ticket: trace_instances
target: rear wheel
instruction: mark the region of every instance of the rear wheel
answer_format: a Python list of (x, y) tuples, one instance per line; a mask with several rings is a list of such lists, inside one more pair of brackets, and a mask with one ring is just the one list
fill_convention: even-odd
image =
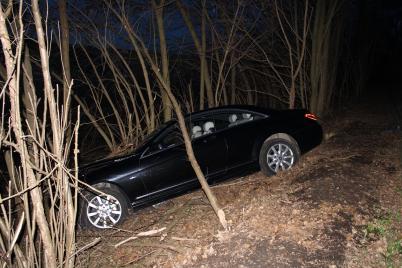
[(128, 214), (127, 202), (123, 194), (116, 187), (108, 186), (96, 188), (105, 194), (94, 192), (89, 192), (85, 194), (82, 201), (81, 214), (81, 220), (82, 224), (86, 227), (90, 227), (98, 229), (105, 229), (110, 228), (121, 223)]
[(279, 138), (269, 139), (270, 140), (265, 141), (261, 148), (259, 158), (259, 164), (261, 169), (264, 174), (269, 176), (277, 174), (280, 171), (284, 171), (289, 169), (295, 165), (299, 159), (300, 155), (299, 149), (296, 143), (286, 139)]

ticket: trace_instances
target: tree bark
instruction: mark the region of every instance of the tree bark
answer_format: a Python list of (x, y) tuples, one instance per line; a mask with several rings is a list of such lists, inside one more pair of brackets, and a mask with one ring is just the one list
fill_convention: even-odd
[(17, 78), (14, 71), (15, 65), (13, 61), (13, 52), (7, 28), (5, 15), (0, 7), (0, 39), (3, 47), (7, 76), (10, 77), (9, 87), (11, 118), (11, 124), (16, 140), (23, 168), (23, 172), (28, 181), (28, 186), (33, 188), (30, 193), (31, 194), (33, 210), (36, 217), (36, 221), (38, 225), (44, 250), (45, 260), (48, 267), (56, 267), (57, 263), (57, 259), (48, 224), (44, 211), (41, 192), (39, 187), (36, 187), (37, 181), (30, 163), (26, 158), (29, 157), (28, 151), (25, 145), (22, 137), (24, 135), (22, 130), (20, 110), (20, 102), (17, 84), (18, 84)]
[[(46, 46), (45, 35), (42, 24), (42, 20), (39, 9), (38, 0), (32, 0), (32, 11), (34, 19), (38, 42), (44, 83), (44, 88), (48, 103), (53, 140), (53, 153), (58, 161), (63, 162), (63, 150), (62, 146), (64, 134), (61, 131), (65, 125), (61, 123), (58, 116), (59, 112), (55, 98), (50, 75), (48, 51)], [(75, 227), (75, 212), (68, 180), (68, 177), (62, 167), (58, 167), (56, 178), (60, 179), (64, 193), (65, 194), (61, 196), (67, 198), (60, 201), (65, 202), (63, 205), (67, 210), (67, 215), (64, 225), (66, 229), (65, 232), (65, 253), (68, 261), (66, 266), (72, 266), (71, 257), (74, 253), (75, 235), (74, 231)]]
[[(35, 86), (32, 80), (33, 78), (33, 73), (32, 69), (30, 51), (27, 45), (25, 45), (25, 49), (23, 67), (24, 72), (23, 73), (23, 85), (24, 91), (23, 100), (25, 116), (28, 127), (29, 133), (32, 137), (32, 139), (35, 139), (37, 135), (36, 131), (37, 127), (37, 98), (35, 90)], [(37, 145), (32, 140), (28, 140), (30, 149), (29, 151), (32, 163), (38, 163), (38, 154)]]
[(331, 103), (333, 94), (336, 89), (336, 73), (339, 62), (339, 44), (341, 40), (341, 32), (342, 23), (334, 21), (336, 16), (343, 3), (343, 0), (336, 0), (332, 1), (318, 1), (315, 10), (315, 16), (312, 37), (311, 74), (310, 73), (312, 91), (310, 101), (310, 109), (315, 113), (322, 117), (325, 114)]
[[(169, 69), (169, 62), (166, 41), (165, 32), (164, 28), (163, 13), (165, 2), (165, 0), (161, 0), (159, 4), (156, 4), (155, 0), (152, 0), (152, 4), (156, 18), (158, 31), (159, 35), (159, 43), (161, 56), (162, 70), (162, 75), (164, 79), (168, 86), (170, 86)], [(170, 100), (165, 90), (161, 87), (161, 94), (163, 109), (163, 116), (165, 122), (170, 120), (172, 116), (172, 108)]]
[(63, 75), (64, 79), (63, 80), (63, 98), (65, 118), (68, 118), (69, 110), (70, 98), (69, 89), (70, 91), (71, 81), (70, 59), (69, 52), (69, 27), (67, 11), (67, 5), (66, 0), (58, 0), (58, 4), (60, 19), (60, 26), (61, 38), (60, 42), (61, 50), (61, 56)]
[[(203, 66), (203, 71), (204, 77), (201, 79), (204, 79), (205, 86), (209, 108), (211, 108), (215, 106), (214, 97), (212, 86), (210, 78), (210, 74), (208, 68), (206, 59), (205, 50), (203, 50), (196, 32), (195, 28), (190, 19), (188, 12), (183, 5), (180, 0), (177, 0), (176, 3), (179, 10), (185, 22), (187, 27), (189, 30), (193, 40), (194, 44), (199, 56), (201, 62), (201, 66)], [(205, 10), (202, 11), (205, 12)]]
[(205, 104), (205, 78), (206, 62), (205, 58), (206, 52), (206, 18), (205, 12), (206, 14), (205, 5), (205, 1), (202, 1), (202, 5), (201, 24), (201, 48), (200, 69), (200, 81), (199, 104), (199, 108), (200, 110), (204, 110)]
[(144, 53), (155, 75), (164, 88), (172, 103), (174, 110), (176, 114), (178, 123), (183, 137), (187, 155), (193, 169), (194, 170), (203, 190), (207, 197), (219, 220), (224, 229), (227, 231), (228, 227), (224, 211), (220, 207), (218, 202), (214, 194), (209, 186), (201, 169), (197, 161), (193, 150), (190, 136), (186, 126), (184, 116), (181, 109), (180, 105), (171, 90), (170, 86), (167, 85), (163, 79), (158, 67), (151, 57), (142, 41), (138, 39), (138, 40), (142, 47)]

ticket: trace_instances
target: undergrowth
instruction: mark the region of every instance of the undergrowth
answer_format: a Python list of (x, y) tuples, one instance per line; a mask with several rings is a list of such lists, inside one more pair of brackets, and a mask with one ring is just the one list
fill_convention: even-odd
[(401, 267), (402, 263), (402, 234), (400, 228), (402, 223), (401, 216), (399, 212), (389, 212), (384, 216), (374, 220), (368, 224), (363, 231), (366, 239), (370, 237), (374, 236), (380, 239), (384, 238), (386, 242), (385, 252), (382, 252), (383, 257), (387, 268)]

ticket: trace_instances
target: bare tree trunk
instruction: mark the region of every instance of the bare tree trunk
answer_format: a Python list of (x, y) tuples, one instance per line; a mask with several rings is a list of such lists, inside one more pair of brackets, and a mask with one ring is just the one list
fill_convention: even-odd
[[(279, 11), (278, 2), (275, 0), (275, 10), (276, 14), (282, 34), (285, 43), (288, 51), (290, 74), (290, 86), (288, 90), (289, 96), (289, 102), (288, 106), (290, 110), (295, 108), (296, 94), (296, 83), (297, 79), (301, 72), (301, 69), (303, 65), (307, 39), (307, 28), (309, 23), (308, 16), (308, 0), (305, 1), (304, 13), (303, 22), (303, 32), (301, 37), (299, 36), (297, 24), (298, 24), (297, 20), (294, 21), (293, 27), (291, 26), (286, 18), (285, 19), (292, 31), (295, 36), (294, 38), (296, 41), (296, 45), (297, 46), (293, 47), (287, 32), (284, 25), (282, 21), (282, 16)], [(297, 13), (297, 4), (295, 7), (296, 15)], [(302, 42), (300, 47), (299, 42)], [(295, 55), (299, 57), (294, 58)], [(294, 50), (298, 50), (295, 53)]]
[(295, 107), (296, 91), (295, 85), (295, 81), (293, 80), (290, 82), (292, 83), (289, 91), (289, 103), (288, 108), (290, 109), (294, 109)]
[(199, 109), (202, 110), (204, 109), (205, 87), (205, 71), (207, 67), (205, 66), (206, 64), (205, 56), (206, 54), (206, 18), (205, 1), (202, 1), (202, 5), (201, 24), (201, 49), (200, 70), (200, 102)]
[[(190, 19), (188, 12), (181, 2), (180, 0), (177, 0), (176, 3), (179, 10), (185, 22), (187, 27), (189, 30), (193, 40), (196, 49), (200, 58), (201, 64), (202, 67), (203, 65), (203, 73), (204, 77), (201, 79), (204, 79), (205, 86), (207, 95), (208, 105), (210, 108), (215, 106), (214, 97), (212, 86), (210, 78), (210, 74), (208, 68), (206, 59), (205, 50), (203, 52), (203, 50), (196, 32), (195, 28)], [(202, 12), (205, 12), (204, 8)]]
[(23, 100), (25, 115), (29, 133), (32, 137), (32, 139), (28, 141), (31, 148), (29, 151), (32, 163), (38, 163), (38, 150), (37, 145), (31, 140), (35, 140), (37, 136), (36, 132), (38, 119), (37, 116), (37, 98), (35, 90), (35, 86), (32, 80), (33, 76), (31, 61), (30, 51), (27, 45), (25, 45), (25, 49), (23, 67), (24, 71), (23, 76), (23, 83), (24, 91)]
[(145, 61), (136, 41), (134, 36), (129, 22), (127, 18), (117, 13), (116, 10), (112, 9), (123, 25), (128, 34), (130, 41), (133, 46), (140, 63), (141, 68), (145, 82), (149, 105), (148, 109), (150, 113), (150, 124), (148, 128), (148, 133), (152, 132), (155, 128), (156, 123), (155, 110), (153, 94), (151, 88), (151, 83), (150, 85), (148, 70)]
[[(114, 102), (103, 80), (102, 79), (101, 75), (98, 71), (96, 64), (90, 56), (86, 48), (81, 44), (80, 45), (82, 50), (86, 56), (99, 83), (102, 90), (103, 94), (106, 98), (111, 108), (112, 108), (113, 114), (116, 119), (117, 124), (120, 134), (121, 137), (126, 137), (126, 130), (125, 128), (126, 126), (123, 121), (118, 109), (118, 104)], [(81, 69), (81, 73), (86, 77), (85, 71)]]
[[(178, 120), (179, 126), (181, 130), (185, 145), (187, 155), (193, 169), (194, 170), (203, 190), (205, 193), (221, 224), (226, 231), (228, 227), (224, 211), (220, 207), (215, 195), (212, 191), (208, 184), (195, 156), (192, 146), (191, 140), (186, 126), (184, 117), (179, 104), (177, 100), (171, 91), (171, 89), (163, 82), (162, 77), (158, 72), (157, 66), (152, 63), (152, 68), (159, 79), (162, 83), (173, 105)], [(151, 61), (150, 57), (148, 61)]]
[(12, 181), (15, 181), (16, 177), (16, 169), (14, 161), (12, 155), (12, 151), (10, 150), (6, 150), (4, 153), (4, 159), (6, 164), (7, 170), (9, 176)]
[(60, 26), (61, 38), (60, 42), (61, 52), (61, 58), (63, 74), (63, 100), (65, 117), (68, 123), (69, 113), (70, 96), (69, 92), (71, 84), (70, 56), (69, 55), (69, 25), (68, 20), (66, 0), (58, 0), (58, 5), (60, 17)]
[(228, 227), (224, 211), (220, 207), (216, 198), (214, 194), (210, 188), (200, 167), (196, 159), (192, 146), (191, 140), (186, 126), (184, 117), (180, 106), (176, 98), (172, 92), (171, 87), (165, 82), (161, 73), (157, 65), (152, 58), (142, 40), (137, 36), (133, 30), (131, 30), (132, 35), (136, 38), (136, 43), (140, 45), (144, 54), (144, 55), (154, 74), (161, 84), (169, 97), (175, 111), (181, 132), (184, 140), (186, 151), (188, 158), (205, 193), (221, 224), (226, 231)]
[[(30, 37), (36, 37), (39, 45), (40, 64), (45, 89), (40, 91), (41, 99), (37, 97), (29, 49), (25, 45), (25, 53), (22, 53), (24, 44), (23, 12), (26, 3), (21, 1), (16, 5), (11, 19), (7, 20), (0, 6), (0, 38), (6, 70), (7, 79), (0, 97), (1, 101), (11, 104), (3, 112), (1, 117), (0, 146), (9, 150), (7, 156), (9, 164), (13, 166), (6, 195), (0, 197), (0, 251), (4, 252), (4, 258), (10, 267), (31, 267), (35, 266), (52, 267), (74, 267), (75, 237), (75, 221), (77, 198), (77, 188), (75, 188), (73, 199), (69, 180), (74, 181), (74, 186), (78, 187), (76, 178), (78, 174), (72, 175), (66, 166), (68, 160), (70, 141), (65, 141), (64, 134), (66, 127), (61, 100), (59, 104), (58, 94), (53, 90), (50, 78), (49, 62), (50, 52), (46, 46), (45, 37), (37, 0), (32, 0), (31, 5), (35, 23), (36, 35), (30, 32)], [(8, 133), (5, 137), (4, 114), (9, 115)], [(50, 127), (47, 120), (50, 116)], [(75, 153), (75, 164), (78, 157)]]
[[(53, 152), (57, 160), (62, 161), (63, 157), (63, 150), (62, 146), (63, 140), (63, 133), (60, 132), (62, 125), (58, 116), (60, 111), (57, 108), (57, 104), (55, 99), (50, 75), (48, 51), (46, 46), (45, 35), (42, 24), (42, 21), (39, 9), (38, 0), (32, 0), (32, 10), (37, 36), (43, 76), (45, 93), (47, 97), (49, 109), (53, 138)], [(74, 248), (75, 240), (75, 212), (69, 184), (68, 177), (62, 167), (59, 167), (57, 171), (57, 176), (61, 181), (64, 194), (65, 200), (61, 200), (66, 208), (67, 215), (65, 225), (66, 228), (65, 233), (66, 240), (65, 241), (65, 253), (68, 260), (67, 266), (71, 266), (75, 263), (73, 257), (75, 246)]]
[(253, 91), (250, 84), (249, 79), (245, 73), (245, 71), (240, 69), (241, 75), (245, 84), (245, 87), (247, 91), (247, 104), (252, 105), (254, 105), (255, 104), (253, 99), (253, 95), (252, 93)]
[[(156, 4), (155, 0), (152, 0), (152, 5), (156, 16), (157, 26), (159, 34), (159, 43), (161, 55), (162, 70), (162, 74), (165, 81), (170, 87), (169, 68), (169, 64), (167, 48), (165, 34), (163, 18), (163, 11), (165, 3), (165, 0), (161, 0), (159, 4)], [(164, 121), (169, 121), (172, 116), (172, 109), (169, 97), (167, 95), (165, 90), (161, 88), (161, 93), (163, 109), (163, 113)]]
[[(311, 103), (311, 110), (321, 116), (325, 114), (331, 102), (334, 90), (336, 90), (336, 71), (339, 64), (339, 56), (338, 58), (339, 49), (338, 45), (342, 39), (340, 34), (342, 23), (340, 22), (336, 22), (335, 16), (336, 17), (343, 3), (343, 0), (335, 0), (333, 1), (318, 1), (315, 11), (316, 12), (314, 22), (312, 37), (311, 73), (310, 75), (312, 91), (310, 103)], [(332, 49), (333, 46), (337, 49)]]
[(37, 181), (29, 161), (26, 159), (29, 155), (26, 147), (22, 139), (23, 135), (21, 122), (20, 107), (20, 103), (18, 91), (18, 83), (16, 75), (14, 71), (15, 66), (13, 60), (13, 52), (6, 24), (6, 17), (1, 8), (0, 11), (0, 38), (3, 48), (7, 73), (7, 75), (10, 79), (9, 86), (11, 113), (11, 123), (13, 131), (16, 137), (17, 145), (20, 155), (23, 168), (23, 172), (28, 180), (28, 186), (33, 188), (30, 193), (32, 198), (33, 209), (40, 232), (40, 236), (42, 241), (44, 250), (46, 263), (48, 267), (56, 267), (57, 260), (54, 246), (53, 245), (48, 223), (45, 215), (40, 188), (36, 187)]
[(97, 130), (101, 136), (104, 140), (108, 147), (110, 151), (114, 151), (112, 150), (116, 147), (112, 134), (110, 138), (110, 135), (109, 137), (100, 125), (99, 125), (97, 121), (98, 121), (91, 113), (88, 108), (77, 95), (73, 94), (74, 99), (75, 99), (82, 109), (85, 115), (88, 117), (90, 121), (94, 126)]
[(231, 70), (231, 95), (230, 104), (235, 104), (236, 102), (236, 75), (237, 75), (236, 71), (236, 67), (234, 65)]
[(53, 139), (53, 145), (56, 155), (60, 155), (61, 151), (59, 143), (61, 134), (58, 130), (60, 125), (60, 123), (57, 117), (58, 112), (56, 106), (56, 102), (53, 94), (54, 90), (52, 85), (50, 72), (49, 65), (49, 60), (47, 52), (47, 48), (45, 38), (45, 33), (43, 29), (42, 23), (42, 19), (40, 14), (38, 0), (32, 0), (32, 10), (34, 18), (35, 26), (38, 38), (39, 51), (44, 85), (44, 89), (48, 97), (47, 97), (49, 109), (52, 129)]

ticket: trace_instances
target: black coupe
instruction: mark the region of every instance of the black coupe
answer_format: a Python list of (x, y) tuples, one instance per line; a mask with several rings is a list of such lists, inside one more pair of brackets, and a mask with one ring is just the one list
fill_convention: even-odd
[[(281, 111), (250, 106), (227, 106), (202, 111), (190, 114), (185, 117), (196, 158), (209, 183), (213, 184), (228, 178), (240, 175), (260, 169), (266, 175), (273, 175), (280, 171), (287, 170), (297, 163), (300, 155), (320, 144), (322, 137), (322, 129), (314, 115), (305, 110), (285, 110)], [(81, 168), (81, 179), (107, 195), (103, 195), (90, 189), (86, 189), (82, 202), (80, 219), (82, 224), (99, 228), (108, 228), (121, 222), (128, 213), (128, 207), (137, 208), (162, 201), (201, 187), (187, 158), (182, 136), (176, 120), (172, 120), (163, 125), (147, 137), (132, 155), (97, 161)]]

